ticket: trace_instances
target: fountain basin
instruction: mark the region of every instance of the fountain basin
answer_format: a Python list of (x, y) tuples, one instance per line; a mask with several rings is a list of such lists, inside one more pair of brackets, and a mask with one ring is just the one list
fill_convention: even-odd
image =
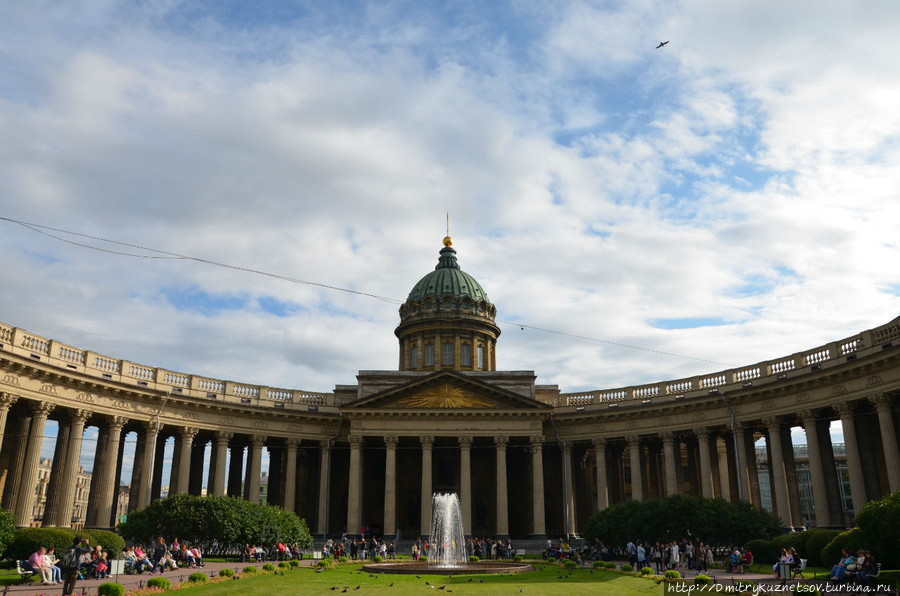
[(429, 563), (407, 562), (403, 561), (397, 562), (370, 563), (363, 566), (361, 570), (371, 573), (434, 575), (462, 575), (518, 573), (532, 571), (532, 566), (526, 563), (486, 560), (488, 561), (469, 562), (464, 566), (446, 568), (429, 566)]

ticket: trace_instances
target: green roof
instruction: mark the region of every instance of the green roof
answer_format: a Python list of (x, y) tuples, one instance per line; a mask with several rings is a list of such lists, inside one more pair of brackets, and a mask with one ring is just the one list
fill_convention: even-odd
[(446, 245), (440, 252), (439, 261), (434, 271), (424, 276), (413, 288), (406, 301), (419, 301), (426, 297), (437, 297), (452, 296), (456, 298), (468, 297), (475, 302), (483, 301), (490, 302), (485, 292), (479, 283), (470, 275), (461, 270), (457, 262), (455, 249)]

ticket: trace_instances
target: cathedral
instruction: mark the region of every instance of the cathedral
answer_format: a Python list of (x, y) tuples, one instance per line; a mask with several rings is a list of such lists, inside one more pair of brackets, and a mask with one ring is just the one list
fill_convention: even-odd
[[(15, 513), (17, 525), (114, 528), (127, 439), (135, 445), (127, 508), (138, 509), (167, 493), (232, 495), (282, 506), (305, 518), (315, 536), (358, 535), (364, 527), (394, 540), (429, 536), (432, 493), (458, 493), (467, 535), (541, 540), (580, 533), (593, 513), (615, 503), (684, 493), (770, 506), (785, 526), (846, 527), (864, 504), (900, 489), (898, 394), (900, 390), (900, 319), (802, 352), (699, 376), (569, 394), (554, 385), (539, 385), (534, 371), (496, 371), (499, 329), (495, 322), (497, 309), (476, 279), (462, 270), (448, 236), (434, 268), (415, 284), (399, 311), (397, 371), (359, 371), (354, 385), (336, 385), (332, 394), (263, 386), (173, 371), (102, 355), (0, 322), (0, 486), (3, 506)], [(91, 426), (99, 433), (85, 509), (80, 515), (75, 505), (85, 431)], [(791, 430), (800, 426), (807, 437), (803, 515)], [(49, 474), (38, 473), (47, 420), (59, 426)], [(828, 427), (834, 419), (842, 422), (844, 438), (839, 471)], [(763, 483), (757, 465), (759, 448), (764, 451)]]

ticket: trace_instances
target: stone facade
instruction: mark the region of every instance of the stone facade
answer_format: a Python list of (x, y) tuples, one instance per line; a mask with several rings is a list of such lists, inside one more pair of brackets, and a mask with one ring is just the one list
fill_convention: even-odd
[[(685, 493), (762, 504), (754, 443), (765, 436), (771, 504), (787, 528), (803, 524), (790, 428), (803, 427), (808, 441), (807, 465), (815, 525), (842, 526), (867, 502), (900, 489), (897, 403), (900, 390), (900, 318), (842, 340), (773, 360), (684, 379), (571, 394), (537, 382), (533, 371), (496, 372), (494, 310), (481, 289), (417, 286), (421, 290), (404, 305), (398, 330), (401, 363), (397, 371), (360, 371), (355, 385), (336, 385), (333, 394), (260, 386), (170, 371), (94, 353), (0, 323), (0, 466), (3, 506), (15, 512), (18, 526), (33, 524), (44, 427), (50, 418), (59, 424), (59, 438), (47, 482), (43, 526), (69, 526), (74, 518), (84, 427), (98, 427), (99, 438), (84, 518), (87, 527), (112, 527), (119, 516), (114, 505), (120, 485), (124, 438), (134, 437), (137, 443), (128, 509), (141, 508), (164, 491), (237, 495), (259, 502), (262, 473), (267, 473), (266, 500), (299, 513), (317, 534), (357, 533), (365, 525), (389, 536), (428, 535), (432, 492), (459, 492), (465, 526), (470, 534), (537, 538), (578, 533), (592, 513), (619, 501)], [(834, 419), (843, 422), (851, 512), (833, 473), (836, 457), (827, 427)], [(410, 311), (430, 298), (448, 307), (432, 318)], [(447, 343), (448, 359), (425, 367), (424, 346), (431, 341), (438, 359)], [(168, 439), (174, 439), (171, 475), (163, 479), (163, 451)], [(262, 448), (269, 451), (268, 470), (262, 470)]]

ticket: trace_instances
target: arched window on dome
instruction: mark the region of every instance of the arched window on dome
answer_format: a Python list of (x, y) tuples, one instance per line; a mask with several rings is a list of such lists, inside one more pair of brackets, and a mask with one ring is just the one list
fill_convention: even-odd
[(460, 365), (464, 367), (472, 367), (471, 344), (461, 344), (461, 359)]
[(449, 342), (445, 342), (442, 346), (442, 366), (453, 366), (453, 344)]
[(480, 370), (484, 370), (484, 346), (479, 345), (477, 349), (477, 368)]
[(434, 345), (430, 343), (425, 345), (425, 352), (424, 356), (425, 358), (424, 367), (434, 367)]
[(416, 371), (419, 367), (418, 356), (418, 346), (414, 346), (411, 348), (410, 361), (410, 368)]

